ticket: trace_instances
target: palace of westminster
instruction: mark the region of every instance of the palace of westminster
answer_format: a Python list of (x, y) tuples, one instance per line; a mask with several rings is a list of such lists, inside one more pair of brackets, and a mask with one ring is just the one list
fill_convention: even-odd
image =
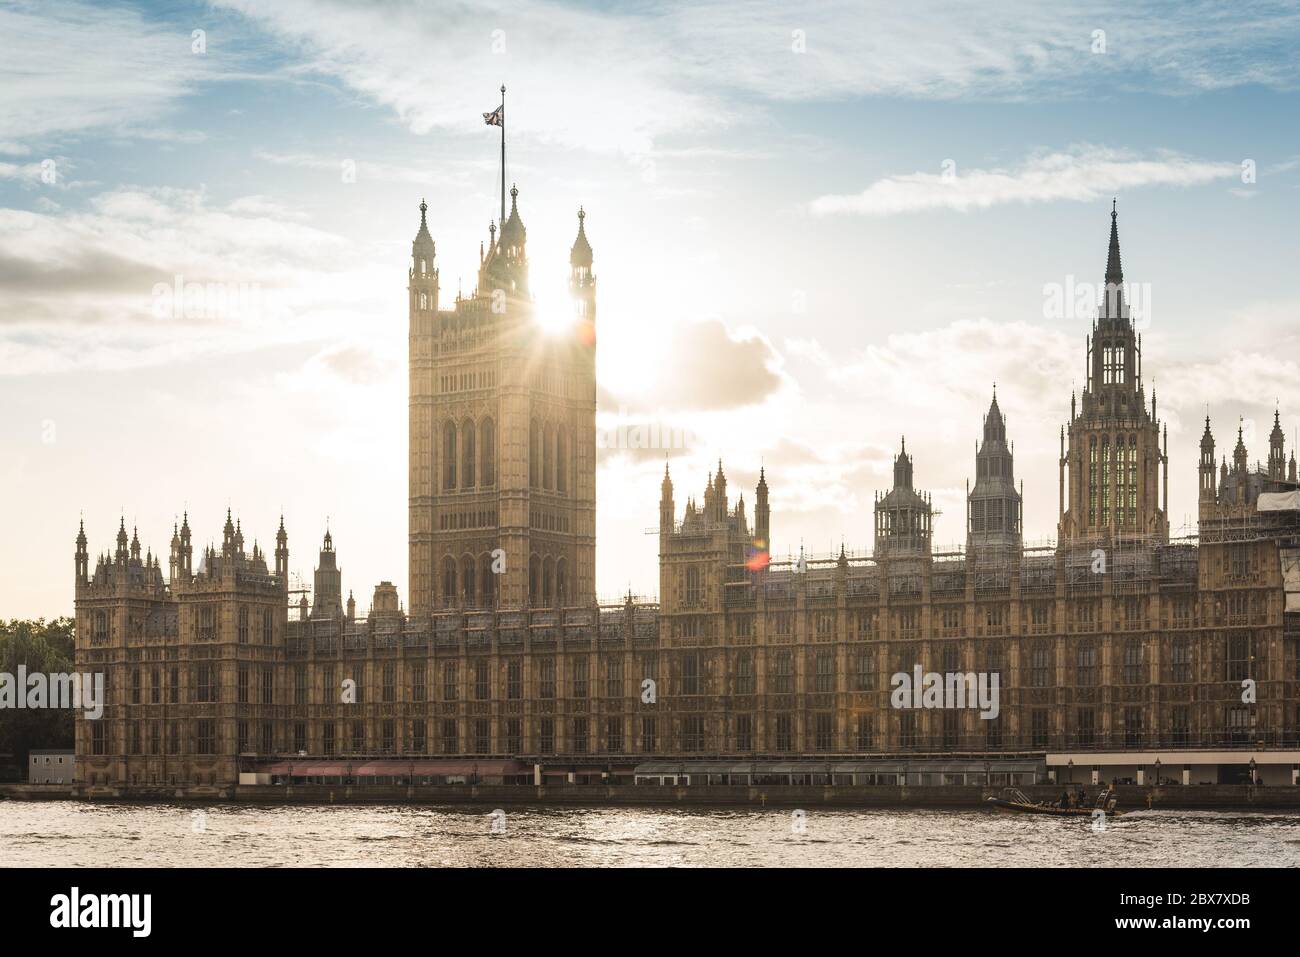
[[(1184, 766), (1183, 783), (1252, 758), (1280, 783), (1300, 764), (1300, 619), (1296, 580), (1300, 541), (1296, 465), (1275, 415), (1266, 465), (1251, 464), (1240, 429), (1231, 455), (1219, 460), (1207, 417), (1199, 461), (1199, 536), (1169, 539), (1167, 436), (1142, 383), (1141, 344), (1124, 301), (1116, 212), (1112, 208), (1104, 299), (1087, 341), (1087, 380), (1061, 433), (1058, 544), (1026, 547), (1007, 422), (993, 395), (977, 450), (962, 552), (932, 551), (932, 507), (904, 445), (894, 461), (892, 489), (876, 498), (872, 556), (772, 562), (768, 478), (760, 474), (751, 515), (732, 496), (722, 464), (682, 510), (666, 468), (659, 503), (660, 600), (602, 605), (595, 599), (596, 427), (596, 278), (582, 210), (571, 254), (572, 327), (566, 336), (543, 335), (534, 322), (524, 227), (513, 188), (509, 214), (481, 253), (477, 289), (445, 308), (423, 201), (409, 269), (409, 595), (404, 611), (393, 583), (378, 584), (366, 617), (344, 593), (335, 546), (326, 532), (310, 595), (290, 588), (288, 536), (282, 519), (271, 556), (252, 545), (228, 511), (220, 544), (194, 556), (188, 517), (173, 533), (167, 568), (121, 525), (114, 552), (92, 559), (83, 527), (75, 542), (76, 670), (106, 673), (107, 704), (101, 720), (76, 719), (77, 780), (91, 786), (227, 786), (296, 764), (307, 780), (339, 780), (363, 766), (419, 777), (473, 761), (476, 769), (524, 768), (540, 784), (542, 771), (680, 766), (907, 761), (939, 768), (1022, 760), (1107, 769)], [(993, 720), (972, 709), (909, 710), (891, 706), (891, 674), (925, 671), (999, 674), (1001, 704)]]

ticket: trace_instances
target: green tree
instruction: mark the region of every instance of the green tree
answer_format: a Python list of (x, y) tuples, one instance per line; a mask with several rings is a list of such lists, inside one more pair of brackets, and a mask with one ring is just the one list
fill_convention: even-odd
[[(66, 616), (47, 622), (43, 619), (0, 621), (0, 670), (17, 678), (18, 666), (23, 665), (28, 673), (69, 673), (73, 671), (74, 651), (74, 621)], [(26, 769), (29, 752), (33, 749), (72, 749), (74, 740), (74, 710), (51, 708), (39, 710), (0, 708), (0, 754), (11, 754), (19, 769)], [(25, 694), (27, 689), (16, 689), (18, 693)]]

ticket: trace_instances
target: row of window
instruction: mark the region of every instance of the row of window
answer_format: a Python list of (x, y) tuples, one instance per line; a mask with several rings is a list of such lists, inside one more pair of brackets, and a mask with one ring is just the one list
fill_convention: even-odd
[[(459, 718), (435, 719), (432, 740), (428, 721), (379, 721), (378, 740), (368, 740), (365, 720), (338, 723), (330, 721), (320, 725), (319, 751), (325, 755), (383, 753), (429, 753), (430, 747), (447, 754), (521, 754), (525, 747), (523, 718), (504, 718), (498, 748), (494, 748), (491, 719), (469, 719), (464, 741)], [(1036, 749), (1063, 742), (1084, 748), (1120, 737), (1129, 748), (1149, 743), (1156, 729), (1147, 728), (1144, 708), (1130, 705), (1117, 711), (1119, 726), (1103, 736), (1097, 708), (1079, 708), (1065, 714), (1071, 726), (1055, 733), (1048, 709), (1032, 709), (1020, 739)], [(907, 749), (930, 741), (949, 751), (972, 742), (963, 736), (959, 711), (937, 711), (928, 734), (916, 712), (900, 711), (892, 718), (896, 744)], [(602, 736), (594, 747), (608, 753), (656, 753), (659, 747), (659, 720), (653, 716), (631, 719), (615, 716), (598, 721)], [(181, 754), (180, 722), (134, 721), (127, 726), (126, 753), (136, 755)], [(1229, 743), (1252, 744), (1257, 736), (1257, 710), (1244, 705), (1225, 708), (1221, 727), (1214, 729), (1216, 739)], [(235, 752), (278, 752), (274, 722), (235, 721)], [(756, 715), (736, 714), (726, 719), (724, 751), (752, 752), (756, 746)], [(1158, 739), (1172, 746), (1191, 744), (1196, 735), (1189, 706), (1174, 706), (1167, 711), (1167, 726), (1158, 732)], [(807, 746), (816, 751), (839, 750), (834, 712), (815, 712), (806, 724)], [(705, 717), (690, 714), (681, 719), (675, 750), (689, 753), (707, 750)], [(795, 717), (788, 714), (771, 716), (767, 747), (778, 752), (795, 751), (798, 738)], [(867, 751), (887, 743), (878, 739), (875, 715), (849, 715), (849, 746)], [(592, 749), (591, 718), (568, 718), (565, 753), (587, 753)], [(193, 747), (198, 755), (222, 754), (216, 719), (196, 719)], [(995, 749), (1010, 743), (1004, 720), (979, 721), (978, 739)], [(536, 752), (557, 753), (557, 719), (548, 717), (537, 720)], [(111, 754), (109, 727), (98, 723), (92, 726), (91, 754)], [(292, 752), (304, 752), (316, 746), (308, 737), (307, 722), (291, 722)], [(624, 733), (630, 720), (637, 733), (634, 740)], [(405, 740), (398, 740), (399, 726), (406, 732)]]

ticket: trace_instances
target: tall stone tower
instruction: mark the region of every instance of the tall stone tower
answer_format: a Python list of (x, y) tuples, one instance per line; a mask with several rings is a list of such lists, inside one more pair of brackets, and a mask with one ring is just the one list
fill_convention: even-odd
[[(1167, 498), (1167, 432), (1163, 449), (1154, 393), (1148, 409), (1141, 379), (1141, 343), (1125, 304), (1116, 211), (1113, 205), (1104, 293), (1097, 318), (1087, 342), (1087, 382), (1077, 412), (1072, 398), (1071, 420), (1062, 441), (1059, 535), (1061, 542), (1108, 539), (1115, 542), (1142, 539), (1168, 541)], [(1162, 486), (1160, 466), (1166, 466)]]
[(486, 253), (481, 246), (477, 288), (466, 297), (458, 294), (451, 310), (440, 310), (435, 250), (423, 201), (408, 277), (410, 324), (409, 487), (410, 609), (413, 616), (451, 608), (511, 608), (586, 605), (595, 601), (595, 279), (582, 209), (570, 259), (571, 320), (562, 332), (549, 333), (537, 324), (530, 287), (525, 228), (518, 210), (518, 188), (511, 188), (511, 211), (498, 232), (492, 223)]
[(1019, 556), (1022, 542), (1022, 500), (1015, 486), (1013, 452), (1007, 440), (1005, 416), (1000, 412), (995, 391), (983, 425), (983, 439), (977, 449), (975, 486), (968, 496), (968, 516), (967, 551), (976, 561), (1002, 559)]
[(875, 528), (874, 553), (876, 558), (897, 557), (917, 557), (930, 555), (932, 531), (932, 505), (928, 495), (917, 491), (913, 484), (913, 459), (906, 451), (904, 439), (894, 462), (894, 487), (883, 496), (877, 495), (874, 507)]

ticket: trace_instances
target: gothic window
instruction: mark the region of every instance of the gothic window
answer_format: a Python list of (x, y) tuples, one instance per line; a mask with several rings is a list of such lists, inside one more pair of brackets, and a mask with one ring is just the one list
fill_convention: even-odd
[(456, 566), (453, 557), (448, 556), (443, 559), (443, 600), (444, 607), (451, 607), (454, 602), (456, 591)]
[(461, 488), (471, 488), (475, 485), (476, 439), (475, 427), (473, 421), (466, 419), (462, 425), (462, 467)]
[(542, 568), (542, 599), (544, 604), (549, 606), (553, 603), (554, 593), (554, 560), (549, 557), (544, 560)]
[(875, 687), (875, 660), (872, 651), (868, 649), (858, 651), (857, 657), (856, 682), (855, 690), (860, 692), (873, 691)]
[(530, 558), (529, 575), (529, 594), (530, 604), (537, 605), (541, 595), (541, 563), (539, 557), (534, 555)]
[(535, 488), (540, 487), (541, 448), (541, 432), (537, 420), (533, 419), (530, 424), (529, 459), (529, 479), (530, 487)]
[(791, 653), (787, 651), (777, 652), (774, 663), (773, 672), (773, 693), (780, 694), (789, 694), (793, 692), (794, 679), (793, 674), (793, 665)]
[(480, 481), (483, 486), (491, 486), (495, 484), (495, 434), (494, 423), (491, 418), (486, 418), (480, 426), (481, 460)]
[(568, 571), (567, 562), (562, 558), (556, 562), (556, 579), (555, 583), (556, 591), (556, 599), (559, 604), (564, 604), (568, 596)]
[(694, 566), (690, 566), (686, 570), (685, 604), (689, 606), (697, 605), (701, 601), (700, 573), (698, 567)]
[(743, 653), (737, 658), (736, 666), (735, 693), (744, 695), (753, 694), (755, 690), (754, 662), (751, 654)]
[(1136, 525), (1137, 485), (1137, 461), (1136, 436), (1130, 436), (1129, 442), (1128, 459), (1128, 520), (1131, 525)]
[(985, 505), (984, 501), (973, 501), (970, 506), (971, 520), (971, 532), (978, 533), (985, 530), (985, 523), (984, 519)]
[(606, 663), (606, 696), (612, 698), (621, 698), (623, 694), (623, 662), (621, 658), (609, 658)]
[(1192, 678), (1192, 647), (1190, 638), (1175, 638), (1172, 649), (1172, 681), (1179, 683), (1189, 683)]
[(454, 490), (456, 486), (457, 472), (457, 443), (456, 428), (453, 422), (447, 422), (444, 427), (444, 480), (443, 487), (445, 491)]
[(1051, 647), (1044, 642), (1036, 642), (1031, 650), (1030, 673), (1030, 686), (1041, 688), (1050, 686), (1052, 677)]
[(1102, 444), (1101, 506), (1101, 518), (1103, 525), (1108, 522), (1110, 512), (1111, 490), (1111, 448), (1109, 436), (1103, 437)]
[(1134, 638), (1125, 644), (1123, 651), (1123, 684), (1132, 685), (1145, 683), (1143, 669), (1143, 650), (1141, 642)]
[(1076, 734), (1077, 744), (1082, 747), (1092, 746), (1095, 740), (1095, 711), (1090, 708), (1082, 708), (1077, 711)]
[(496, 588), (496, 576), (492, 569), (493, 560), (491, 554), (483, 555), (480, 564), (481, 586), (484, 607), (491, 608), (495, 606)]
[(1093, 526), (1097, 525), (1097, 502), (1098, 474), (1097, 469), (1098, 459), (1097, 440), (1094, 436), (1089, 439), (1089, 468), (1088, 475), (1089, 497), (1089, 508), (1088, 525)]
[(462, 558), (461, 569), (461, 582), (463, 603), (465, 607), (474, 607), (476, 596), (475, 583), (476, 579), (474, 561), (472, 557), (467, 555)]
[(539, 661), (538, 690), (539, 698), (548, 700), (555, 698), (555, 691), (556, 671), (554, 658), (544, 658)]
[(555, 440), (554, 427), (548, 424), (545, 428), (542, 454), (542, 487), (547, 490), (554, 488), (554, 456)]
[(566, 478), (568, 465), (568, 439), (567, 430), (561, 426), (557, 428), (555, 440), (556, 475), (555, 487), (557, 491), (563, 493), (567, 488), (567, 482)]
[(449, 661), (443, 664), (443, 701), (448, 702), (455, 702), (458, 698), (458, 670), (456, 661)]
[(816, 661), (815, 684), (815, 691), (819, 693), (827, 693), (835, 691), (835, 660), (833, 654), (825, 653), (817, 656)]
[(1122, 384), (1125, 379), (1125, 351), (1123, 346), (1106, 345), (1103, 350), (1103, 381), (1107, 384)]
[(1243, 633), (1234, 633), (1227, 638), (1226, 657), (1226, 680), (1232, 682), (1239, 682), (1251, 676), (1252, 657), (1250, 635)]
[(1076, 683), (1084, 688), (1097, 685), (1097, 647), (1089, 641), (1079, 645), (1076, 651)]

